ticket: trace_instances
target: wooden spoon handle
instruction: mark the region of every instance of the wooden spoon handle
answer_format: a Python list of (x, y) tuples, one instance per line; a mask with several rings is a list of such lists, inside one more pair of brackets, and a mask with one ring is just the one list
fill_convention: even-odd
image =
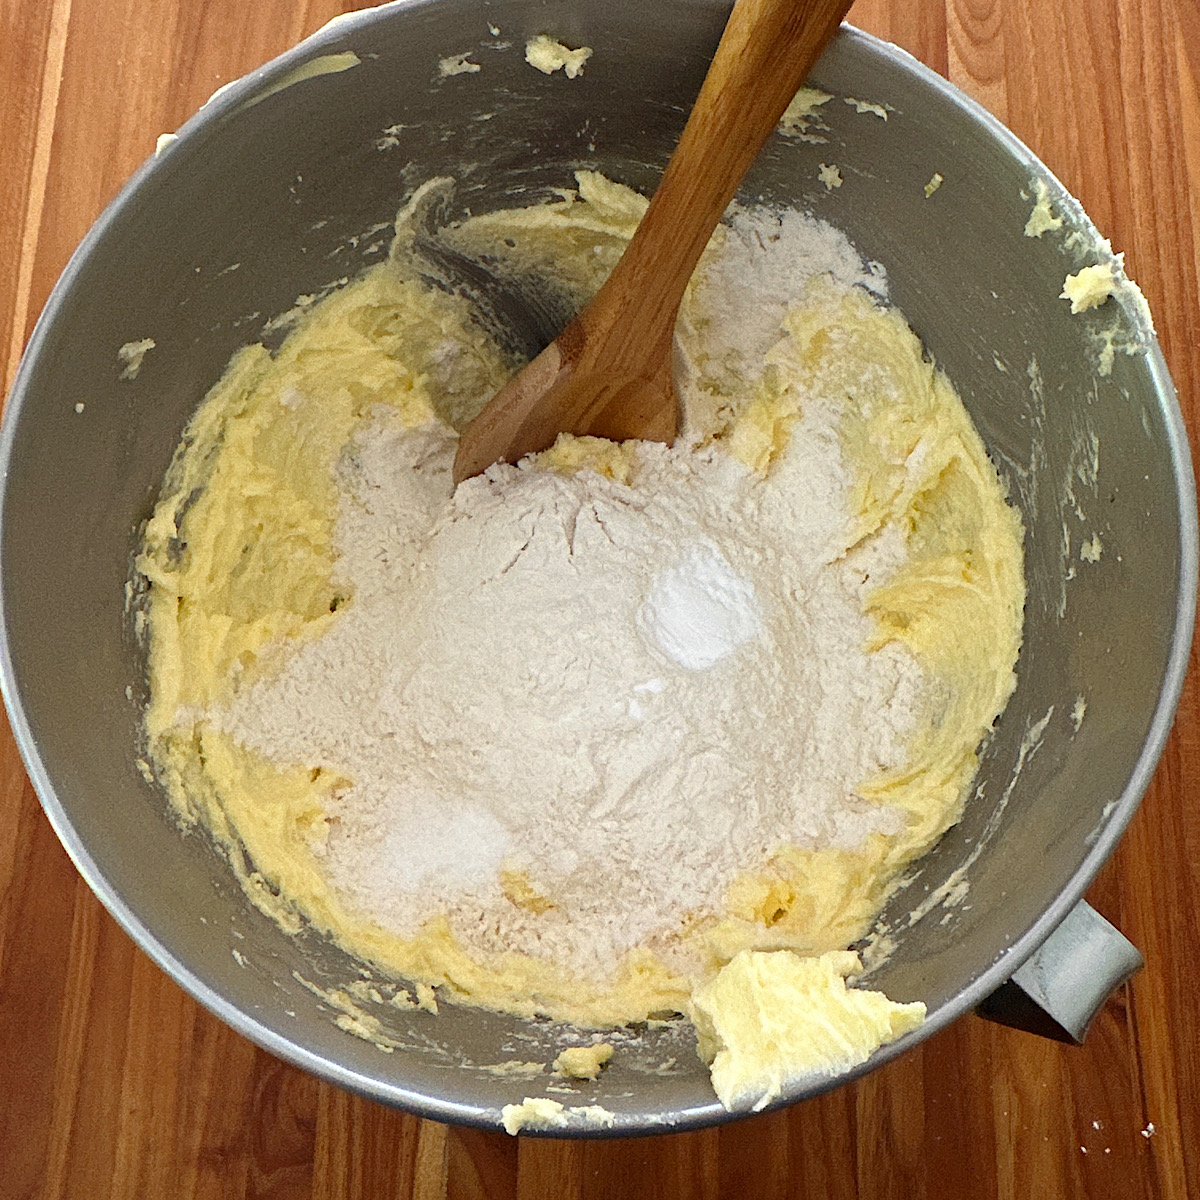
[(708, 240), (746, 172), (849, 7), (851, 0), (737, 0), (695, 105), (648, 210), (612, 274), (582, 313), (536, 358), (501, 389), (462, 433), (452, 472), (456, 485), (499, 459), (510, 461), (550, 445), (559, 432), (590, 433), (618, 440), (635, 437), (673, 442), (679, 416), (671, 369), (674, 326), (686, 285)]
[(708, 240), (752, 162), (850, 7), (850, 0), (737, 0), (689, 119), (641, 224), (608, 281), (583, 313), (585, 354), (624, 357), (622, 350), (641, 356), (638, 346), (650, 339), (670, 341), (684, 289)]

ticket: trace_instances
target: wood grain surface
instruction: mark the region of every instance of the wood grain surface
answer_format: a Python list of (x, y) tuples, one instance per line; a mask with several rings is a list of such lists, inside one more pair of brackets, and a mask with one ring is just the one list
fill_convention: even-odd
[[(0, 1197), (360, 1197), (586, 1200), (622, 1197), (1093, 1197), (1200, 1197), (1200, 990), (1196, 983), (1200, 909), (1200, 675), (1192, 670), (1167, 750), (1140, 812), (1088, 898), (1144, 951), (1149, 965), (1101, 1014), (1085, 1048), (1073, 1049), (967, 1017), (869, 1078), (789, 1110), (704, 1132), (592, 1144), (516, 1139), (427, 1123), (342, 1092), (279, 1062), (215, 1021), (137, 950), (80, 881), (41, 811), (6, 728), (0, 735)], [(1194, 443), (1200, 420), (1200, 13), (1192, 0), (858, 0), (850, 20), (909, 49), (1001, 117), (1060, 177), (1119, 250), (1149, 299)], [(34, 321), (75, 244), (164, 130), (178, 127), (217, 87), (269, 59), (349, 5), (319, 0), (0, 0), (0, 373), (6, 392)]]

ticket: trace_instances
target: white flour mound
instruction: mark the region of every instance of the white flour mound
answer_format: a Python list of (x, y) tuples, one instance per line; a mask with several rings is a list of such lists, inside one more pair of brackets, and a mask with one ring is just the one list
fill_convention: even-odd
[[(403, 936), (441, 912), (470, 952), (522, 951), (597, 977), (637, 944), (662, 947), (690, 913), (719, 912), (734, 877), (761, 866), (780, 844), (856, 847), (871, 830), (897, 830), (901, 815), (857, 798), (856, 786), (901, 761), (925, 687), (909, 653), (893, 645), (868, 655), (863, 596), (902, 561), (902, 545), (885, 537), (845, 555), (849, 478), (842, 466), (833, 413), (814, 398), (793, 428), (788, 448), (764, 479), (714, 447), (639, 445), (629, 487), (587, 469), (567, 475), (531, 466), (497, 466), (451, 493), (452, 434), (440, 427), (409, 430), (382, 413), (362, 429), (341, 460), (338, 573), (354, 596), (322, 639), (298, 647), (276, 674), (244, 690), (217, 720), (241, 742), (279, 762), (332, 767), (354, 783), (339, 797), (322, 863), (333, 886), (366, 915)], [(554, 907), (537, 915), (503, 895), (499, 871), (519, 871)], [(712, 306), (710, 323), (725, 326), (713, 345), (735, 345), (737, 308)], [(746, 221), (729, 250), (753, 266)], [(770, 239), (757, 240), (757, 257), (778, 276)]]

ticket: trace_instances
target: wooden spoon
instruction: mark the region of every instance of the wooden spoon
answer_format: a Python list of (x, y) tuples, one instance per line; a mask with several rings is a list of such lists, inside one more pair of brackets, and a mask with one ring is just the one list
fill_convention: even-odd
[(610, 277), (583, 311), (549, 345), (495, 395), (461, 434), (452, 473), (456, 484), (500, 460), (511, 462), (550, 446), (561, 431), (620, 440), (635, 438), (673, 442), (678, 429), (678, 402), (671, 374), (674, 326), (685, 287), (706, 244), (746, 172), (850, 6), (850, 0), (737, 0), (687, 124), (643, 219)]

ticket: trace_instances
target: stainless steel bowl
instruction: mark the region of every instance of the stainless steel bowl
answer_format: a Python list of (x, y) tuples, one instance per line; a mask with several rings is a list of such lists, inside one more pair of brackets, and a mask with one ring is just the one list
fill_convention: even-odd
[[(539, 1088), (481, 1068), (508, 1059), (552, 1059), (562, 1039), (560, 1027), (444, 1005), (440, 1016), (371, 1008), (404, 1049), (388, 1054), (334, 1026), (332, 1009), (298, 978), (326, 986), (354, 977), (357, 965), (317, 936), (289, 937), (251, 906), (204, 835), (182, 836), (138, 766), (145, 661), (125, 605), (135, 546), (182, 428), (235, 349), (259, 337), (266, 319), (384, 254), (382, 234), (406, 192), (432, 174), (455, 174), (462, 211), (535, 201), (586, 165), (648, 191), (669, 155), (728, 10), (715, 0), (663, 0), (650, 9), (616, 0), (566, 2), (438, 0), (392, 4), (342, 20), (216, 97), (127, 186), (74, 255), (37, 326), (4, 416), (0, 540), (4, 691), (20, 747), (46, 811), (83, 875), (136, 942), (205, 1006), (271, 1052), (337, 1083), (431, 1117), (495, 1127), (501, 1107)], [(812, 81), (838, 98), (824, 107), (823, 145), (773, 139), (744, 185), (743, 196), (803, 205), (846, 230), (862, 252), (886, 265), (893, 298), (961, 392), (1027, 524), (1028, 609), (1018, 688), (987, 751), (965, 818), (930, 854), (884, 914), (896, 947), (870, 978), (896, 1000), (924, 999), (930, 1017), (921, 1031), (875, 1054), (866, 1071), (989, 998), (1058, 929), (1089, 924), (1075, 904), (1132, 816), (1165, 741), (1182, 680), (1194, 616), (1197, 570), (1195, 489), (1179, 411), (1160, 352), (1132, 304), (1074, 316), (1058, 296), (1066, 273), (1088, 257), (1063, 251), (1063, 234), (1025, 238), (1033, 179), (1044, 179), (1070, 230), (1094, 244), (1094, 228), (1032, 154), (978, 107), (901, 51), (847, 29), (820, 62)], [(629, 1031), (616, 1060), (596, 1084), (579, 1084), (577, 1101), (613, 1110), (616, 1133), (699, 1126), (724, 1118), (684, 1027)], [(1063, 935), (1025, 971), (1026, 989), (1065, 994), (1078, 1032), (1109, 981), (1057, 970)], [(543, 31), (596, 50), (581, 79), (544, 78), (522, 61), (525, 38)], [(1114, 321), (1148, 347), (1096, 375), (1095, 331)], [(118, 347), (149, 336), (156, 342), (135, 379), (123, 378)], [(481, 70), (441, 79), (438, 59), (468, 50)], [(846, 184), (830, 192), (816, 178), (820, 162), (838, 163)], [(1080, 560), (1081, 543), (1098, 532), (1104, 551), (1096, 564)], [(840, 102), (845, 96), (887, 105), (887, 120)], [(1077, 730), (1071, 714), (1079, 696), (1087, 707)], [(794, 1089), (790, 1101), (832, 1084)]]

